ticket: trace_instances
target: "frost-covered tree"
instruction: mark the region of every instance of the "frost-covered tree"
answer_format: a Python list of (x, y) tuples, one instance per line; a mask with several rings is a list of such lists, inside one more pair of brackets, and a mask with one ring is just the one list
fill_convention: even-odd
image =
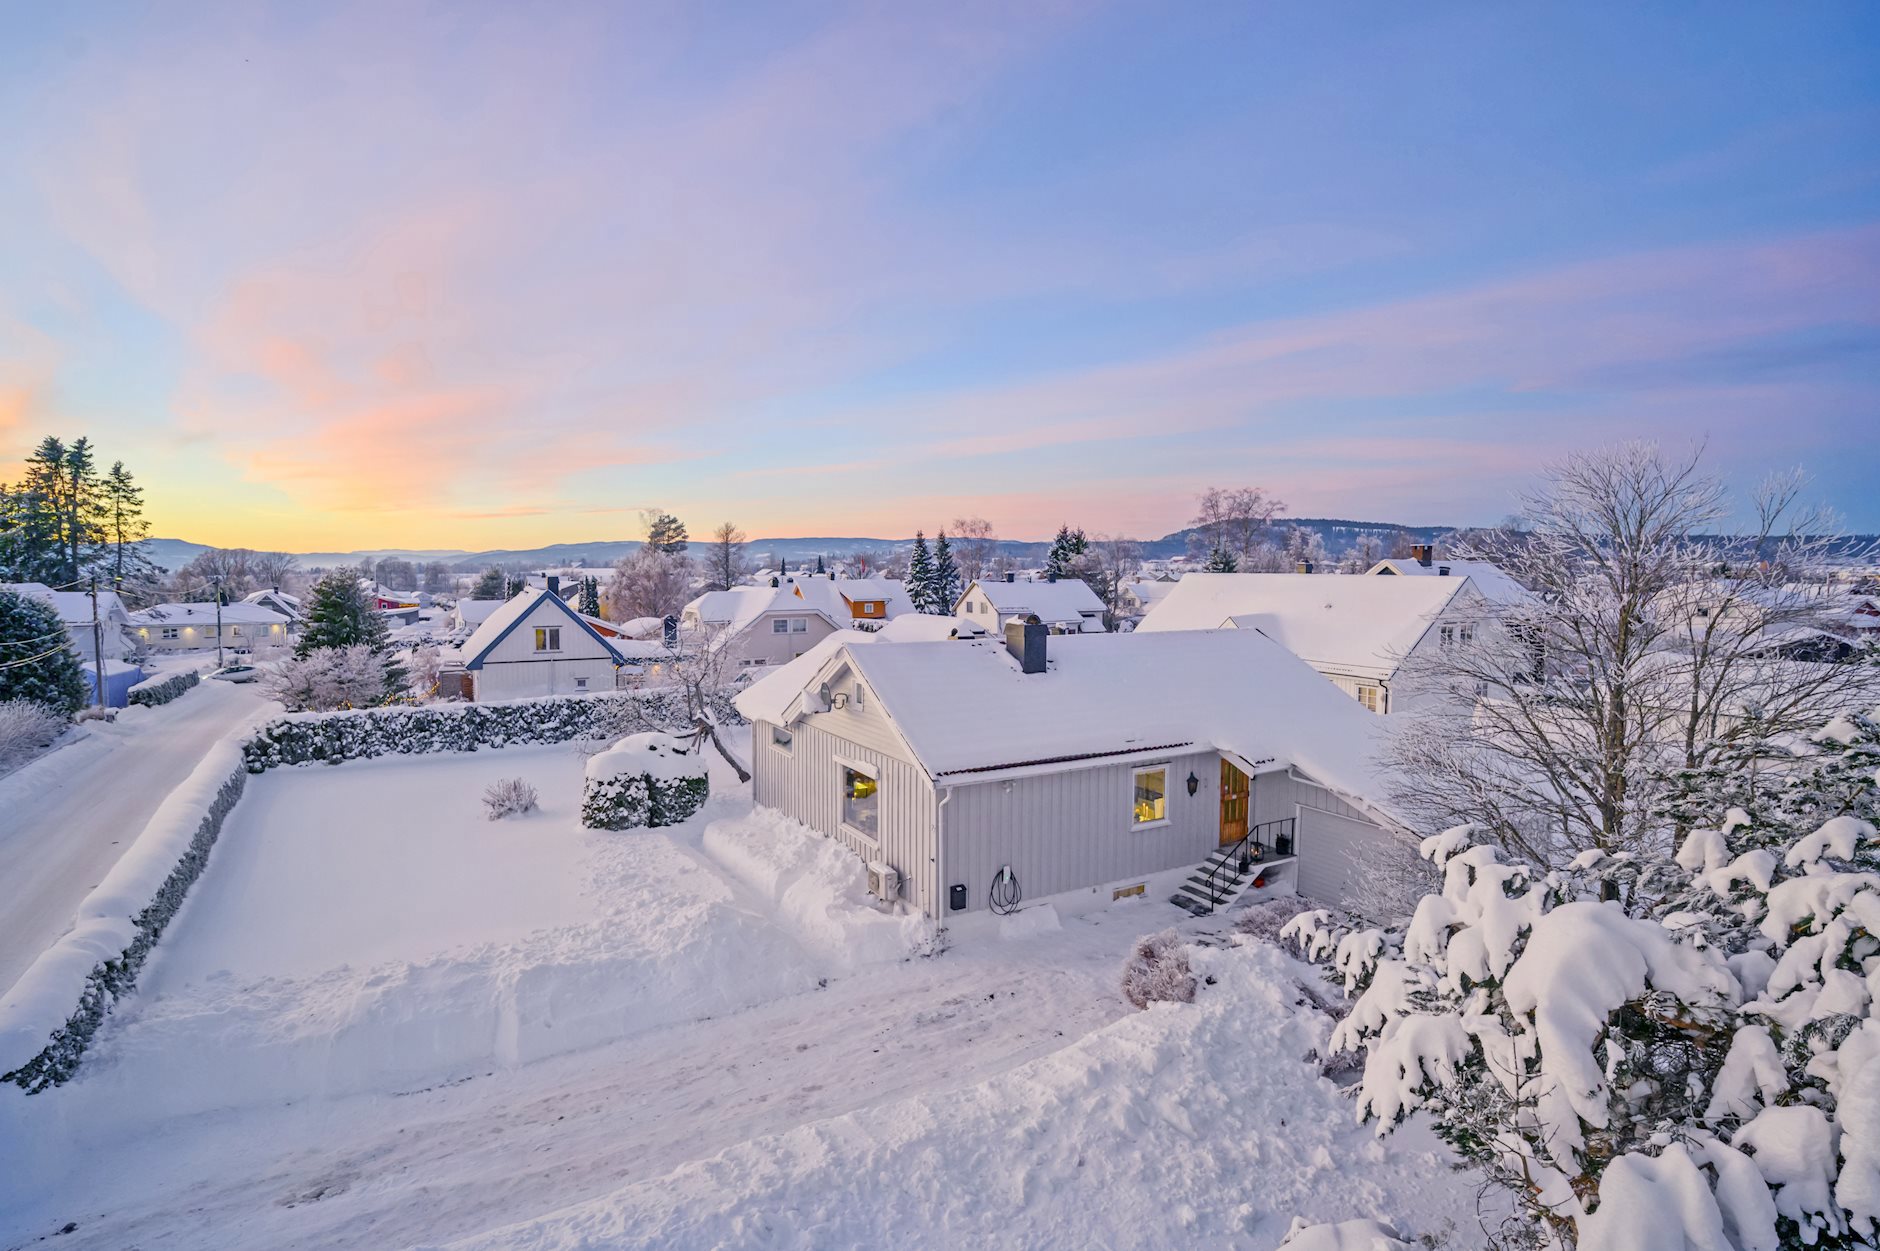
[(0, 590), (0, 702), (22, 700), (42, 705), (70, 717), (86, 704), (89, 688), (58, 612), (42, 599), (8, 590)]
[(598, 579), (592, 576), (583, 576), (580, 581), (578, 600), (578, 611), (590, 617), (600, 617), (602, 612)]
[(963, 585), (977, 581), (991, 573), (994, 556), (997, 550), (998, 540), (992, 524), (982, 517), (955, 518), (949, 527), (953, 541), (953, 551), (958, 564)]
[(687, 601), (692, 583), (692, 564), (684, 555), (668, 555), (648, 543), (618, 561), (602, 593), (602, 604), (608, 619), (618, 621), (677, 614)]
[(479, 600), (502, 600), (508, 597), (508, 579), (504, 571), (499, 567), (493, 566), (481, 573), (470, 589), (469, 598)]
[(1089, 547), (1088, 539), (1082, 529), (1074, 529), (1066, 524), (1060, 527), (1047, 553), (1046, 566), (1047, 575), (1060, 580), (1074, 579), (1082, 576)]
[(320, 648), (269, 666), (264, 675), (264, 688), (291, 711), (318, 711), (375, 706), (385, 702), (389, 690), (386, 660), (365, 643)]
[(739, 585), (751, 568), (745, 555), (746, 533), (732, 522), (726, 521), (712, 531), (711, 540), (705, 560), (705, 574), (708, 590), (728, 590)]
[(675, 517), (660, 510), (649, 510), (643, 516), (646, 534), (645, 545), (664, 555), (673, 556), (684, 554), (688, 545), (688, 538), (685, 525)]
[(1384, 556), (1384, 544), (1377, 535), (1369, 532), (1361, 532), (1355, 537), (1351, 546), (1339, 561), (1339, 572), (1348, 575), (1360, 575), (1369, 571)]
[(1676, 835), (1658, 816), (1663, 779), (1677, 769), (1699, 770), (1729, 751), (1801, 732), (1872, 698), (1873, 669), (1791, 659), (1789, 647), (1823, 626), (1830, 591), (1814, 572), (1830, 540), (1821, 515), (1798, 506), (1799, 480), (1778, 476), (1756, 493), (1752, 533), (1731, 540), (1711, 537), (1731, 511), (1721, 484), (1699, 472), (1698, 453), (1670, 459), (1654, 445), (1637, 443), (1572, 456), (1551, 467), (1542, 486), (1525, 500), (1525, 529), (1478, 532), (1457, 555), (1492, 561), (1533, 594), (1522, 602), (1484, 607), (1480, 627), (1446, 647), (1422, 649), (1400, 683), (1416, 708), (1391, 743), (1404, 785), (1397, 804), (1426, 830), (1466, 821), (1486, 823), (1506, 846), (1539, 863), (1561, 864), (1583, 849), (1621, 850), (1653, 846)]
[(1216, 546), (1209, 553), (1203, 569), (1211, 573), (1233, 573), (1238, 571), (1238, 563), (1234, 554), (1224, 546)]
[[(389, 642), (389, 628), (363, 584), (358, 568), (342, 568), (325, 573), (310, 589), (304, 607), (304, 620), (295, 648), (295, 658), (305, 661), (324, 651), (364, 647), (380, 664), (379, 696), (403, 690), (407, 678)], [(362, 700), (348, 696), (346, 702), (354, 706), (362, 706)]]
[(99, 483), (100, 522), (106, 568), (110, 586), (133, 604), (147, 602), (157, 589), (161, 572), (147, 556), (145, 545), (151, 527), (143, 512), (144, 492), (122, 461), (114, 461)]
[(1294, 525), (1287, 528), (1285, 539), (1285, 554), (1290, 567), (1297, 570), (1302, 566), (1310, 565), (1316, 568), (1325, 564), (1328, 558), (1323, 536), (1316, 531), (1300, 525)]
[(424, 644), (412, 650), (409, 666), (409, 691), (420, 700), (427, 700), (435, 696), (443, 668), (441, 649), (435, 644)]
[(1552, 872), (1508, 860), (1480, 825), (1457, 827), (1422, 844), (1444, 881), (1400, 932), (1343, 926), (1327, 911), (1302, 914), (1284, 932), (1313, 958), (1329, 963), (1355, 999), (1331, 1046), (1364, 1056), (1357, 1111), (1386, 1134), (1411, 1113), (1426, 1113), (1442, 1137), (1504, 1187), (1534, 1220), (1532, 1244), (1602, 1251), (1654, 1247), (1720, 1248), (1873, 1247), (1880, 1236), (1880, 1035), (1867, 976), (1880, 968), (1880, 837), (1860, 812), (1874, 811), (1880, 728), (1872, 717), (1839, 717), (1813, 736), (1813, 754), (1798, 759), (1759, 819), (1738, 808), (1690, 834), (1676, 855), (1588, 852)]
[(933, 559), (923, 532), (917, 531), (909, 561), (907, 577), (907, 590), (916, 611), (923, 613), (936, 613), (937, 589)]
[(938, 534), (933, 551), (933, 587), (930, 611), (937, 615), (950, 615), (964, 589), (959, 568), (954, 558), (952, 546), (943, 528)]
[(1135, 540), (1118, 535), (1098, 535), (1091, 541), (1083, 578), (1104, 605), (1106, 628), (1114, 629), (1122, 615), (1121, 602), (1125, 587), (1136, 578), (1141, 569), (1140, 546)]
[(1196, 500), (1196, 516), (1191, 521), (1190, 546), (1195, 555), (1212, 554), (1216, 549), (1232, 554), (1237, 566), (1245, 566), (1256, 546), (1263, 541), (1275, 517), (1285, 511), (1285, 505), (1258, 487), (1227, 489), (1209, 486)]

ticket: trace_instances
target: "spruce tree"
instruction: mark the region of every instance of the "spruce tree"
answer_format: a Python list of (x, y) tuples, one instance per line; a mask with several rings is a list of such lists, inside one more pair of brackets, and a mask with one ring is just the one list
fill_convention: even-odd
[(507, 580), (503, 569), (493, 566), (481, 574), (471, 589), (469, 598), (480, 600), (500, 600), (506, 598)]
[(582, 578), (579, 596), (579, 611), (586, 616), (597, 617), (601, 615), (598, 580), (594, 577), (589, 576)]
[(1212, 549), (1204, 566), (1205, 571), (1213, 573), (1235, 573), (1238, 567), (1235, 556), (1223, 546), (1218, 545)]
[(360, 583), (361, 575), (357, 568), (341, 568), (327, 573), (310, 589), (304, 622), (296, 648), (296, 655), (304, 659), (315, 650), (365, 644), (378, 654), (387, 651), (388, 627)]
[(826, 575), (826, 570), (823, 557), (819, 554), (815, 571), (818, 576)]
[(924, 613), (933, 613), (937, 590), (934, 564), (923, 532), (917, 531), (909, 566), (907, 586), (910, 598), (917, 612)]
[(151, 526), (143, 515), (143, 491), (121, 461), (114, 461), (101, 483), (104, 541), (107, 549), (111, 583), (121, 592), (139, 597), (139, 590), (153, 583), (158, 572), (145, 553), (144, 544)]
[(42, 599), (0, 589), (0, 702), (23, 699), (46, 705), (68, 714), (76, 713), (87, 702), (89, 687), (57, 611)]
[(939, 615), (950, 615), (962, 591), (960, 570), (952, 554), (951, 547), (945, 531), (941, 530), (938, 535), (934, 550), (934, 573), (935, 604), (933, 611)]
[(1048, 575), (1059, 580), (1071, 579), (1080, 576), (1081, 565), (1088, 550), (1088, 542), (1083, 531), (1062, 525), (1054, 540), (1047, 556), (1046, 570)]

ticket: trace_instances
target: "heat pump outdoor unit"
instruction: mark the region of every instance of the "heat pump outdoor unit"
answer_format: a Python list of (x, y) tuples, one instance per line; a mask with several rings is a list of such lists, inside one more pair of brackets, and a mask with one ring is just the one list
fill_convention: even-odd
[(895, 901), (900, 895), (900, 875), (896, 869), (880, 861), (870, 861), (867, 866), (869, 892), (874, 896), (884, 901)]

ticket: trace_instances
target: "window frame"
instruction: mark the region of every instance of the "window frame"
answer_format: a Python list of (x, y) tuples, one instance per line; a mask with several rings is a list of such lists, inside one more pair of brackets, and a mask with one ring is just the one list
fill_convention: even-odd
[[(1133, 767), (1130, 776), (1129, 810), (1132, 831), (1160, 828), (1171, 824), (1173, 819), (1169, 816), (1171, 765), (1168, 761)], [(1136, 821), (1135, 808), (1140, 779), (1145, 776), (1159, 773), (1162, 778), (1161, 793), (1162, 815), (1146, 821)]]
[(1384, 689), (1381, 685), (1370, 683), (1359, 683), (1353, 697), (1368, 711), (1378, 715), (1382, 715), (1383, 695)]
[(807, 619), (799, 617), (789, 618), (789, 633), (794, 634), (800, 634), (807, 633)]
[[(837, 795), (837, 823), (840, 830), (875, 849), (881, 846), (880, 826), (881, 820), (881, 785), (880, 770), (877, 766), (849, 758), (837, 756), (833, 758)], [(876, 783), (875, 795), (876, 832), (872, 833), (850, 823), (846, 818), (846, 804), (850, 801), (848, 795), (849, 784), (846, 774), (852, 772)]]
[(168, 626), (166, 627), (160, 627), (160, 640), (165, 641), (180, 641), (181, 634), (180, 627)]
[(778, 617), (772, 619), (772, 631), (773, 635), (787, 635), (789, 632), (789, 618)]
[(535, 638), (535, 654), (556, 654), (561, 652), (561, 626), (533, 626)]
[(794, 749), (794, 734), (786, 727), (776, 724), (771, 725), (770, 746), (781, 753), (787, 755), (793, 755)]

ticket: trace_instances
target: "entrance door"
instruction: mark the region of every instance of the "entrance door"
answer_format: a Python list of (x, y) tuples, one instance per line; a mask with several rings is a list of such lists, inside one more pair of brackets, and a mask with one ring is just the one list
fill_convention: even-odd
[(1221, 762), (1221, 801), (1220, 844), (1227, 845), (1238, 843), (1247, 835), (1249, 827), (1250, 778), (1224, 758)]

